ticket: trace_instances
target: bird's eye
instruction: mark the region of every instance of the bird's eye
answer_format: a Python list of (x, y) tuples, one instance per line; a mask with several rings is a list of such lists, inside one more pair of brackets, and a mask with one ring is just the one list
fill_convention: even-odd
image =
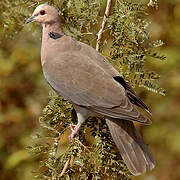
[(44, 15), (45, 13), (44, 9), (43, 11), (42, 9), (40, 12), (40, 15)]

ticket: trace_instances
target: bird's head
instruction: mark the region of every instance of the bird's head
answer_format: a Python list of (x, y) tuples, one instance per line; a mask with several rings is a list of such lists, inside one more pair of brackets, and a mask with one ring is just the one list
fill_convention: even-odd
[(34, 21), (38, 22), (42, 24), (51, 24), (55, 23), (59, 21), (59, 15), (57, 10), (53, 7), (47, 4), (42, 4), (35, 8), (35, 9), (31, 17), (26, 20), (26, 23), (29, 23)]

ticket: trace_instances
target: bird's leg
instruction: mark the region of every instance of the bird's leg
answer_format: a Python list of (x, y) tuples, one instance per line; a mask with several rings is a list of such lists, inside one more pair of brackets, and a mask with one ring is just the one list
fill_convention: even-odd
[(80, 128), (82, 123), (78, 122), (75, 126), (74, 128), (72, 124), (70, 124), (70, 127), (71, 131), (72, 131), (70, 136), (69, 137), (70, 141), (72, 141), (75, 136), (78, 132)]
[(77, 105), (73, 104), (73, 106), (76, 112), (77, 116), (78, 122), (75, 126), (74, 128), (72, 124), (71, 123), (70, 128), (72, 132), (70, 136), (69, 137), (70, 141), (72, 141), (75, 136), (78, 132), (81, 126), (89, 116), (90, 115), (93, 113), (87, 109), (83, 107), (81, 107)]
[(75, 136), (78, 132), (82, 124), (84, 123), (85, 119), (84, 113), (78, 112), (76, 110), (78, 121), (78, 122), (75, 126), (74, 128), (72, 124), (70, 124), (70, 127), (71, 131), (72, 131), (70, 136), (69, 137), (70, 141), (72, 141)]

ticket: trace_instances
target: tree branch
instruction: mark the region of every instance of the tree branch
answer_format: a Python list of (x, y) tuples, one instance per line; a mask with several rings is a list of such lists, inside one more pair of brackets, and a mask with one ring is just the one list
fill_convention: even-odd
[(111, 0), (107, 0), (107, 4), (105, 12), (101, 26), (100, 31), (99, 29), (98, 35), (96, 47), (96, 50), (99, 51), (100, 43), (104, 29), (107, 21), (107, 18), (110, 14)]
[(65, 164), (61, 173), (60, 172), (60, 177), (62, 177), (68, 168), (70, 163), (70, 160), (72, 159), (68, 159)]

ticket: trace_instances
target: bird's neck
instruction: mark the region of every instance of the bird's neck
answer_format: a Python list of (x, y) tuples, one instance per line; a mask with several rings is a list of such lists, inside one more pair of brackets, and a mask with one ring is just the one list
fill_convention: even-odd
[(47, 41), (49, 38), (49, 34), (50, 32), (54, 32), (60, 34), (60, 35), (64, 35), (63, 30), (62, 32), (62, 28), (60, 22), (55, 22), (57, 23), (49, 24), (45, 24), (41, 25), (43, 26), (43, 32), (42, 41)]
[(53, 40), (51, 39), (49, 34), (52, 33), (50, 32), (61, 34), (59, 35), (64, 35), (60, 22), (57, 22), (53, 24), (45, 24), (47, 25), (43, 24), (42, 27), (43, 25), (42, 39), (41, 54), (41, 62), (43, 66), (44, 62), (43, 62), (46, 58), (47, 54), (47, 50), (52, 48), (49, 46), (53, 43), (50, 43), (48, 42)]

